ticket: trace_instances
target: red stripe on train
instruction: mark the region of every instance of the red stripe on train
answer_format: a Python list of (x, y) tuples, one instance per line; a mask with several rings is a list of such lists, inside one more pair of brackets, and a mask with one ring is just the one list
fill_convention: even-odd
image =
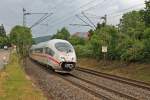
[(45, 54), (44, 55), (42, 54), (31, 54), (34, 55), (44, 57), (48, 57), (48, 59), (53, 61), (54, 62), (58, 64), (60, 64), (60, 62), (56, 60), (56, 59), (49, 55)]

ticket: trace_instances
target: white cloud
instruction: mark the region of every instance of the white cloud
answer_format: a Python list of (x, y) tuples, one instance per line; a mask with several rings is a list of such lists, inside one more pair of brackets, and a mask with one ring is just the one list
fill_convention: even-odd
[[(37, 36), (48, 35), (47, 31), (48, 29), (49, 34), (53, 34), (54, 33), (59, 29), (64, 26), (68, 27), (71, 32), (73, 33), (77, 31), (86, 31), (90, 28), (86, 27), (77, 27), (69, 26), (70, 23), (83, 23), (75, 17), (71, 17), (69, 16), (74, 16), (74, 14), (79, 13), (83, 10), (90, 8), (92, 8), (87, 11), (86, 12), (97, 15), (102, 15), (107, 14), (112, 12), (116, 12), (122, 9), (124, 9), (138, 4), (143, 3), (144, 6), (144, 0), (105, 0), (105, 2), (102, 1), (104, 0), (95, 0), (95, 2), (93, 0), (31, 0), (1, 0), (0, 7), (1, 16), (0, 17), (0, 25), (1, 23), (4, 24), (6, 27), (8, 32), (14, 25), (20, 24), (21, 26), (22, 22), (22, 8), (24, 7), (28, 10), (26, 11), (35, 12), (49, 12), (53, 11), (54, 13), (55, 14), (48, 19), (49, 27), (49, 30), (48, 27), (40, 26), (40, 25), (36, 27), (33, 30), (33, 34), (35, 38)], [(41, 17), (41, 15), (37, 16), (33, 15), (35, 16), (28, 16), (27, 20), (28, 24), (28, 25), (32, 25), (35, 21)], [(110, 18), (108, 21), (111, 21), (108, 23), (113, 23), (117, 22), (119, 18), (115, 18), (115, 19)], [(80, 6), (84, 5), (91, 1), (93, 1), (88, 5), (87, 5), (84, 7), (79, 9)], [(100, 20), (93, 19), (94, 22)], [(68, 18), (70, 19), (66, 19), (66, 18)], [(67, 20), (63, 21), (65, 19)], [(54, 26), (52, 27), (50, 27), (50, 26)]]

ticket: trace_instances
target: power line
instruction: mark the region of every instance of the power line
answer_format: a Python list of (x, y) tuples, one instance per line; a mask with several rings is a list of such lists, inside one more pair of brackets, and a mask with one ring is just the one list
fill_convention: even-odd
[[(137, 6), (144, 5), (142, 4), (137, 4), (139, 5), (135, 5), (126, 9), (124, 9), (118, 12), (119, 11), (108, 14), (109, 17), (111, 15), (117, 13), (127, 10), (128, 10)], [(61, 21), (62, 22), (63, 22), (67, 20), (73, 16), (70, 16)], [(56, 25), (60, 23), (60, 22), (57, 23), (52, 26), (51, 24), (51, 27), (55, 27), (53, 26)], [(98, 16), (100, 18), (103, 16)], [(97, 16), (96, 14), (95, 16)], [(91, 0), (91, 2), (92, 2), (92, 1)], [(86, 14), (87, 14), (87, 13), (86, 12)], [(93, 16), (94, 18), (94, 15)], [(98, 18), (97, 17), (97, 19), (98, 19)]]
[(44, 21), (46, 19), (54, 13), (51, 13), (49, 14), (45, 16), (45, 15), (41, 18), (35, 23), (29, 28), (32, 28)]
[[(92, 3), (96, 0), (91, 0), (93, 1), (90, 1), (82, 6), (81, 6), (75, 10), (70, 12), (71, 13), (73, 13), (77, 10), (83, 8), (91, 3)], [(67, 16), (64, 16), (62, 21), (56, 23), (56, 24), (50, 26), (53, 26), (59, 24), (61, 22), (63, 22), (74, 16), (73, 14), (72, 16), (70, 16), (66, 18), (65, 17)], [(62, 20), (62, 17), (61, 18)], [(53, 22), (54, 22), (54, 21), (53, 20)]]
[[(109, 14), (109, 17), (110, 15), (117, 14), (117, 15), (115, 15), (114, 17), (117, 17), (118, 16), (121, 15), (120, 13), (124, 12), (125, 11), (133, 8), (142, 5), (142, 4), (134, 5), (134, 6), (121, 10), (120, 11), (116, 13), (116, 12), (114, 12)], [(107, 18), (106, 15), (103, 17), (104, 16), (94, 17), (94, 15), (92, 15), (93, 16), (93, 18), (96, 18), (96, 19), (104, 19), (105, 23), (107, 23)], [(85, 16), (81, 16), (81, 17), (85, 17)], [(89, 19), (90, 17), (88, 17)], [(93, 22), (92, 24), (94, 24)], [(82, 12), (83, 13), (83, 12)], [(119, 14), (119, 15), (118, 14)], [(91, 21), (91, 20), (90, 21)]]
[(93, 28), (96, 28), (95, 24), (88, 18), (84, 12), (82, 12), (83, 16), (95, 27)]
[(30, 12), (26, 12), (26, 10), (27, 9), (23, 8), (23, 26), (26, 26), (26, 16), (29, 15), (40, 15), (38, 14), (43, 15), (38, 21), (33, 24), (30, 28), (32, 28), (39, 24), (53, 14), (54, 13), (36, 13)]
[[(111, 17), (115, 18), (119, 16), (121, 17), (122, 13), (129, 10), (134, 8), (138, 6), (139, 7), (144, 4), (137, 4), (139, 5), (135, 5), (131, 7), (115, 12), (111, 13), (108, 14), (109, 18)], [(99, 19), (103, 16), (96, 16), (95, 14), (95, 18), (93, 14), (88, 14), (93, 16), (91, 17), (95, 19)], [(140, 9), (142, 8), (137, 8)], [(113, 15), (113, 16), (112, 17), (112, 15)]]
[[(81, 6), (74, 10), (70, 12), (67, 12), (69, 13), (65, 15), (65, 16), (59, 18), (62, 19), (63, 17), (63, 20), (66, 16), (66, 15), (71, 14), (75, 12), (76, 12), (76, 10), (83, 8), (88, 5), (94, 2), (95, 1), (97, 0), (92, 0), (87, 3)], [(54, 19), (51, 23), (55, 22), (55, 21)], [(69, 16), (68, 18), (70, 18)]]
[(85, 10), (84, 11), (84, 12), (94, 8), (100, 4), (101, 4), (107, 1), (108, 0), (103, 0), (103, 1), (97, 4), (96, 5), (89, 8)]
[[(142, 3), (135, 5), (125, 9), (120, 10), (116, 12), (113, 12), (106, 15), (109, 16), (110, 16), (114, 14), (123, 13), (123, 12), (131, 9), (142, 5), (144, 4)], [(92, 15), (92, 17), (98, 19), (102, 17), (103, 16), (98, 16), (93, 14), (85, 13), (91, 15)], [(96, 17), (94, 17), (94, 16), (95, 16)]]
[[(109, 16), (116, 13), (121, 13), (125, 11), (129, 10), (136, 7), (143, 5), (143, 3), (141, 3), (136, 5), (135, 5), (125, 9), (121, 10), (117, 11), (119, 12), (115, 12), (108, 14), (107, 15)], [(134, 8), (134, 10), (135, 10), (135, 9)]]
[(92, 28), (94, 27), (92, 26), (81, 18), (80, 16), (76, 15), (76, 17), (86, 24)]
[(70, 24), (68, 25), (75, 26), (88, 26), (90, 25), (84, 24)]

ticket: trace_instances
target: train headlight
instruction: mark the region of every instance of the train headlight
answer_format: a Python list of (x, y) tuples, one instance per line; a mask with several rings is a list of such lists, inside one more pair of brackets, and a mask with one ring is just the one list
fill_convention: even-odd
[(65, 61), (65, 58), (64, 57), (60, 57), (61, 59), (61, 61)]

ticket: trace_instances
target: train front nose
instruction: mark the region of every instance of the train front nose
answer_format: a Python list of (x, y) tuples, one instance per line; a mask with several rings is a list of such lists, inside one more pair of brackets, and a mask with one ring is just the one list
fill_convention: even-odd
[(61, 65), (62, 69), (65, 71), (72, 71), (75, 67), (75, 63), (73, 62), (63, 62)]

